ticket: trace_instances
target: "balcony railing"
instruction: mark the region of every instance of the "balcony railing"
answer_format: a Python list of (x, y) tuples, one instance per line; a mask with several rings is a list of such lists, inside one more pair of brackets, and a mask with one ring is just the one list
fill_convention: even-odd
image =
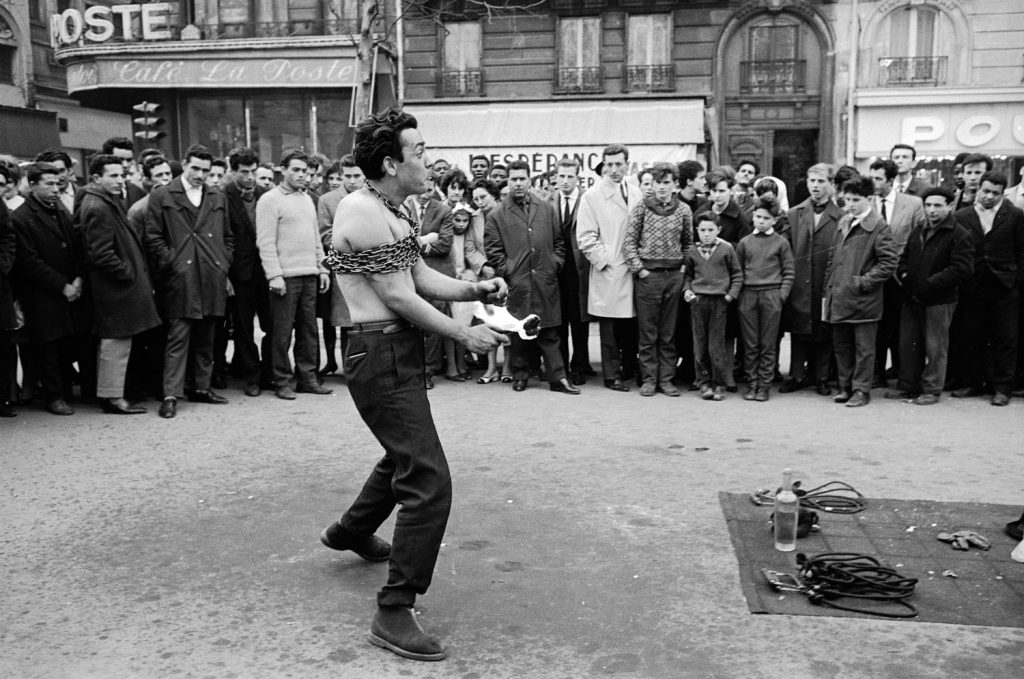
[(482, 96), (484, 92), (484, 74), (482, 69), (471, 69), (459, 71), (443, 71), (442, 76), (442, 96)]
[(879, 85), (884, 86), (934, 86), (946, 83), (948, 57), (914, 57), (880, 58), (879, 63)]
[(675, 90), (675, 67), (671, 64), (665, 65), (645, 65), (627, 66), (627, 73), (626, 88), (630, 91), (671, 92)]
[(602, 67), (574, 67), (570, 68), (556, 68), (556, 74), (555, 93), (562, 94), (585, 93), (600, 93), (604, 91), (604, 76)]
[(305, 20), (274, 22), (229, 23), (198, 25), (202, 38), (207, 40), (249, 38), (275, 38), (301, 36), (349, 35), (358, 33), (358, 20), (330, 19), (328, 20)]
[(802, 93), (806, 91), (806, 60), (770, 60), (766, 61), (740, 61), (740, 94), (765, 94)]

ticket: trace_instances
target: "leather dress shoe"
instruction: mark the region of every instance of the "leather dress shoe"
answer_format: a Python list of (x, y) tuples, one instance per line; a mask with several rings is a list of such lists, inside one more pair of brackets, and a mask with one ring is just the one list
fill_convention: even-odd
[(355, 538), (336, 522), (321, 532), (320, 537), (321, 542), (327, 547), (339, 551), (352, 551), (364, 560), (371, 562), (383, 562), (389, 559), (391, 552), (391, 547), (389, 543), (374, 535)]
[(279, 398), (285, 400), (295, 400), (296, 396), (294, 390), (290, 386), (286, 385), (275, 390), (275, 395)]
[(593, 377), (597, 376), (597, 372), (589, 365), (587, 365), (578, 369), (578, 371), (585, 376), (589, 377)]
[(186, 394), (188, 400), (191, 402), (211, 404), (227, 404), (230, 400), (217, 394), (211, 390), (194, 390)]
[(994, 406), (1004, 406), (1009, 404), (1010, 398), (1006, 393), (996, 392), (992, 397), (990, 403)]
[(870, 403), (870, 394), (860, 390), (853, 391), (851, 398), (846, 403), (846, 407), (860, 407), (865, 406)]
[(664, 382), (659, 385), (658, 390), (666, 396), (671, 397), (679, 397), (681, 394), (680, 390), (674, 386), (671, 382)]
[(0, 417), (7, 418), (12, 418), (17, 416), (17, 412), (15, 408), (12, 404), (5, 402), (0, 402)]
[(1024, 540), (1024, 515), (1023, 513), (1020, 519), (1007, 523), (1004, 529), (1005, 533), (1010, 537), (1018, 541)]
[(811, 383), (805, 379), (796, 380), (794, 379), (789, 379), (777, 390), (781, 393), (791, 393), (799, 391), (809, 387)]
[(244, 389), (244, 395), (251, 397), (257, 397), (261, 395), (262, 390), (260, 384), (247, 384)]
[(62, 399), (57, 399), (47, 404), (47, 410), (51, 413), (56, 415), (67, 416), (73, 415), (74, 411), (68, 403)]
[(606, 379), (604, 382), (605, 387), (617, 391), (628, 392), (631, 388), (620, 379), (608, 380)]
[(951, 396), (955, 398), (969, 398), (979, 396), (983, 394), (983, 391), (979, 388), (968, 386), (952, 391)]
[(519, 392), (526, 390), (528, 381), (525, 379), (517, 379), (513, 381), (513, 390)]
[(905, 390), (889, 390), (884, 394), (884, 398), (890, 400), (913, 400), (917, 395)]
[(299, 384), (297, 391), (300, 393), (306, 393), (318, 395), (328, 395), (333, 393), (332, 389), (323, 387), (322, 385), (314, 383), (315, 384), (303, 385)]
[(100, 403), (103, 412), (111, 414), (120, 414), (125, 415), (142, 414), (147, 412), (146, 408), (142, 406), (129, 403), (126, 399), (122, 398), (101, 399)]
[(850, 400), (852, 396), (851, 392), (842, 389), (833, 397), (833, 401), (836, 403), (842, 404), (846, 403)]
[(433, 389), (435, 385), (433, 379), (431, 375), (425, 375), (425, 389), (429, 390)]
[(581, 393), (579, 389), (574, 386), (568, 379), (564, 378), (558, 382), (550, 383), (549, 387), (551, 391), (573, 395), (577, 395)]
[(817, 383), (816, 391), (818, 395), (827, 396), (831, 395), (831, 389), (826, 381), (821, 381)]
[(176, 410), (177, 398), (169, 397), (163, 400), (158, 411), (159, 417), (168, 419), (176, 417)]

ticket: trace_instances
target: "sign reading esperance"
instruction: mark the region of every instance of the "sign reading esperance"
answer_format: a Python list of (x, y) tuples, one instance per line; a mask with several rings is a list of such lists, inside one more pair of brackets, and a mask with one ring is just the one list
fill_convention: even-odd
[(117, 36), (124, 41), (145, 40), (168, 40), (172, 38), (170, 24), (173, 5), (168, 2), (135, 3), (106, 6), (97, 5), (88, 8), (83, 12), (72, 7), (50, 17), (51, 42), (55, 49), (65, 46), (78, 44), (82, 41), (101, 44)]

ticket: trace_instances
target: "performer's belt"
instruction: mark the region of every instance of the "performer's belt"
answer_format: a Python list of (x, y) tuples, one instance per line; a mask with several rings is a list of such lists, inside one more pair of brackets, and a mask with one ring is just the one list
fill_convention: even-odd
[(361, 334), (370, 333), (391, 334), (414, 327), (406, 319), (397, 319), (384, 321), (354, 324), (348, 331), (349, 334)]

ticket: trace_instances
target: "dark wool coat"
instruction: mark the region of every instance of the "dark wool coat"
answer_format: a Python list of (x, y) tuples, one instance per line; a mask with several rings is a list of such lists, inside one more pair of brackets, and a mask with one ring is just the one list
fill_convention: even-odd
[(898, 262), (896, 247), (889, 228), (873, 208), (857, 226), (850, 227), (854, 217), (847, 214), (841, 220), (835, 235), (826, 276), (825, 313), (823, 320), (832, 323), (863, 323), (881, 320), (883, 305), (883, 284), (894, 273)]
[[(233, 238), (234, 248), (229, 272), (232, 280), (248, 281), (254, 278), (261, 279), (265, 277), (256, 241), (256, 227), (245, 208), (241, 189), (233, 182), (224, 188), (224, 193), (227, 203), (228, 224)], [(257, 201), (267, 190), (257, 185), (254, 189), (254, 200)]]
[(198, 319), (208, 316), (224, 316), (227, 296), (227, 275), (233, 251), (233, 238), (227, 223), (227, 211), (223, 193), (203, 187), (202, 199), (198, 209), (189, 201), (180, 178), (176, 178), (170, 185), (156, 188), (150, 196), (146, 222), (145, 245), (154, 264), (153, 281), (156, 288), (161, 312), (165, 320), (177, 318)]
[(918, 226), (911, 231), (899, 261), (896, 277), (907, 300), (927, 305), (949, 304), (958, 301), (958, 288), (969, 280), (973, 272), (974, 252), (969, 232), (958, 224), (951, 213), (944, 221), (929, 230)]
[(48, 208), (31, 194), (12, 216), (17, 245), (13, 275), (16, 297), (20, 302), (25, 315), (25, 331), (30, 341), (37, 343), (49, 342), (77, 334), (88, 327), (84, 295), (74, 302), (69, 302), (63, 295), (64, 287), (83, 274), (83, 257), (80, 236), (72, 227), (71, 216), (58, 200), (55, 211)]
[[(454, 225), (452, 212), (448, 206), (440, 201), (431, 198), (423, 209), (420, 220), (421, 236), (434, 233), (438, 234), (438, 238), (434, 243), (421, 246), (421, 252), (424, 262), (431, 268), (450, 277), (455, 277), (455, 268), (450, 256), (451, 249), (454, 236)], [(412, 196), (406, 202), (406, 207), (410, 214), (416, 215), (416, 207), (414, 203), (420, 200), (420, 196)]]
[(789, 228), (785, 235), (789, 240), (794, 256), (795, 279), (783, 313), (784, 329), (796, 335), (814, 336), (824, 340), (827, 327), (822, 324), (822, 300), (824, 296), (825, 276), (830, 252), (838, 224), (845, 213), (830, 199), (816, 226), (812, 202), (809, 198), (788, 212)]
[(558, 273), (564, 263), (565, 249), (559, 216), (551, 203), (531, 195), (526, 210), (508, 197), (488, 215), (485, 228), (485, 247), (488, 261), (495, 269), (498, 276), (505, 279), (509, 287), (507, 309), (518, 319), (534, 313), (540, 317), (541, 327), (556, 327), (561, 324), (561, 311)]
[(160, 325), (147, 259), (141, 236), (130, 226), (121, 199), (96, 186), (87, 186), (76, 215), (76, 223), (81, 232), (84, 245), (89, 284), (94, 313), (93, 333), (102, 338), (126, 338)]
[[(727, 241), (735, 247), (741, 239), (754, 231), (749, 216), (744, 213), (734, 199), (730, 199), (728, 205), (718, 217), (720, 225), (719, 237)], [(709, 201), (701, 209), (701, 213), (708, 212), (713, 212), (712, 205)], [(694, 229), (699, 223), (698, 214), (693, 219)]]
[(974, 249), (974, 275), (968, 287), (977, 282), (980, 275), (986, 267), (1009, 289), (1018, 284), (1024, 274), (1024, 213), (1004, 199), (994, 217), (992, 229), (985, 235), (976, 209), (972, 206), (955, 212), (956, 221), (969, 231)]
[[(16, 325), (15, 314), (13, 304), (13, 291), (10, 278), (16, 253), (16, 238), (11, 222), (11, 217), (5, 202), (0, 198), (0, 332), (14, 330)], [(0, 400), (5, 400), (5, 396), (0, 393)]]

